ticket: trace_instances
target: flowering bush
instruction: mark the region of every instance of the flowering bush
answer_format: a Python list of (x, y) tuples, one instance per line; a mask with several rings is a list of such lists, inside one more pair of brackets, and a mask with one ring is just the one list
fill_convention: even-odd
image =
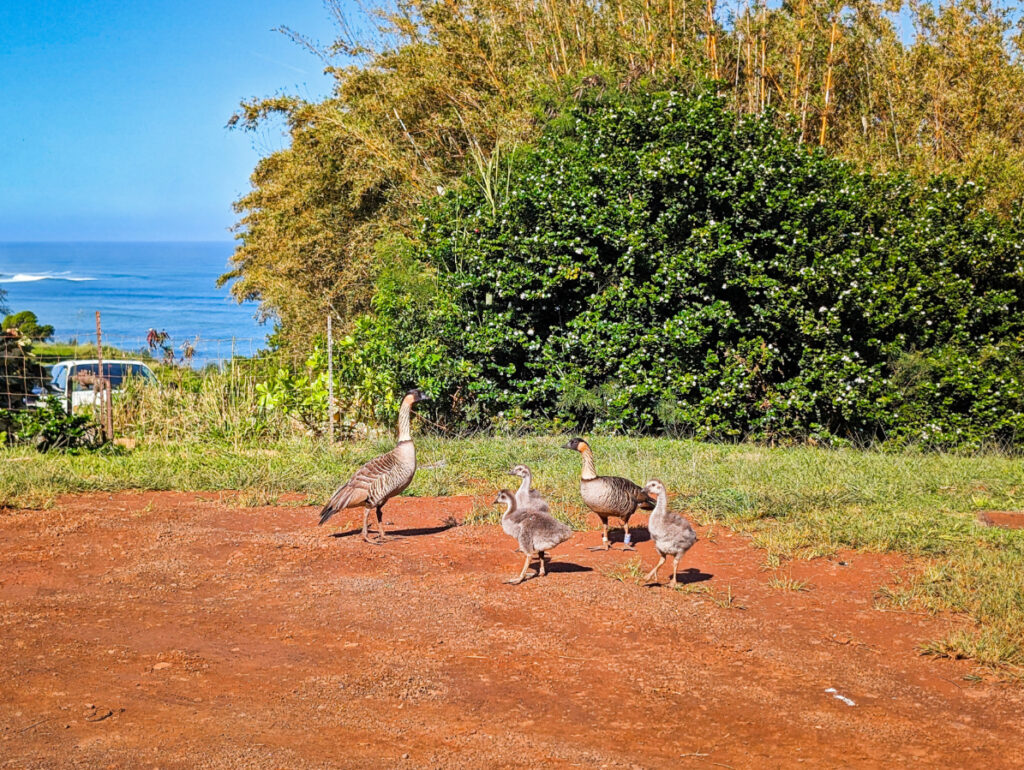
[(687, 97), (673, 93), (650, 94), (618, 103), (582, 104), (551, 125), (540, 142), (513, 157), (504, 188), (467, 182), (432, 201), (422, 231), (423, 258), (437, 268), (445, 310), (419, 326), (419, 332), (440, 350), (449, 388), (457, 384), (477, 411), (454, 416), (478, 424), (513, 419), (619, 430), (670, 431), (705, 437), (889, 439), (949, 445), (1016, 439), (1024, 425), (1024, 362), (1021, 358), (1024, 216), (1001, 220), (981, 208), (981, 191), (973, 184), (939, 177), (924, 187), (903, 176), (864, 173), (796, 142), (765, 119), (738, 118), (710, 91)]

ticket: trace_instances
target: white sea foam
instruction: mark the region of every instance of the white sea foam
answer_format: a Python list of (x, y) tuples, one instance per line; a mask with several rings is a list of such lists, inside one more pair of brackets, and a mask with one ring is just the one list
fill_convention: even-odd
[(92, 277), (74, 276), (66, 272), (48, 273), (17, 273), (12, 275), (0, 273), (0, 283), (23, 283), (40, 281), (45, 280), (62, 280), (76, 282), (92, 281), (97, 279)]

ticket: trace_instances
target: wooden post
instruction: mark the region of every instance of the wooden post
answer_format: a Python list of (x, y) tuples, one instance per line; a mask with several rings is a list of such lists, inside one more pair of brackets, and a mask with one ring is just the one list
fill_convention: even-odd
[[(97, 348), (97, 376), (93, 384), (94, 398), (94, 407), (96, 404), (96, 397), (97, 393), (105, 395), (102, 383), (104, 378), (103, 373), (102, 341), (101, 324), (101, 316), (100, 311), (95, 311), (96, 326)], [(101, 434), (106, 434), (106, 425), (105, 412), (101, 411), (99, 421), (101, 428)], [(110, 438), (106, 435), (102, 435), (103, 439)]]
[(113, 432), (114, 434), (113, 424), (112, 386), (109, 378), (104, 378), (103, 383), (106, 393), (106, 408), (105, 412), (106, 422), (106, 431), (108, 440), (113, 440)]
[(327, 322), (328, 372), (328, 417), (329, 425), (328, 427), (329, 443), (334, 444), (334, 411), (335, 407), (334, 400), (333, 359), (333, 346), (332, 317), (328, 313)]

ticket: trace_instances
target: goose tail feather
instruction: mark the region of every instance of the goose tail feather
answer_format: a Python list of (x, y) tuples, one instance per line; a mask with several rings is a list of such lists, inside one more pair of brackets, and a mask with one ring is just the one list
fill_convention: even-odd
[(335, 513), (348, 507), (351, 502), (353, 489), (347, 487), (343, 487), (337, 491), (323, 508), (320, 513), (319, 525), (326, 523)]

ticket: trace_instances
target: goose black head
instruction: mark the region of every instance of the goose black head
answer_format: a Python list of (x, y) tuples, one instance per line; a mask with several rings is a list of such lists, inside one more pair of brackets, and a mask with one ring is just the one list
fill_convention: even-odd
[(562, 448), (581, 452), (586, 448), (588, 448), (588, 444), (583, 438), (575, 437), (568, 441)]
[(414, 404), (422, 401), (426, 401), (430, 400), (430, 396), (425, 393), (419, 388), (415, 388), (408, 391), (405, 398), (411, 398), (411, 403)]

